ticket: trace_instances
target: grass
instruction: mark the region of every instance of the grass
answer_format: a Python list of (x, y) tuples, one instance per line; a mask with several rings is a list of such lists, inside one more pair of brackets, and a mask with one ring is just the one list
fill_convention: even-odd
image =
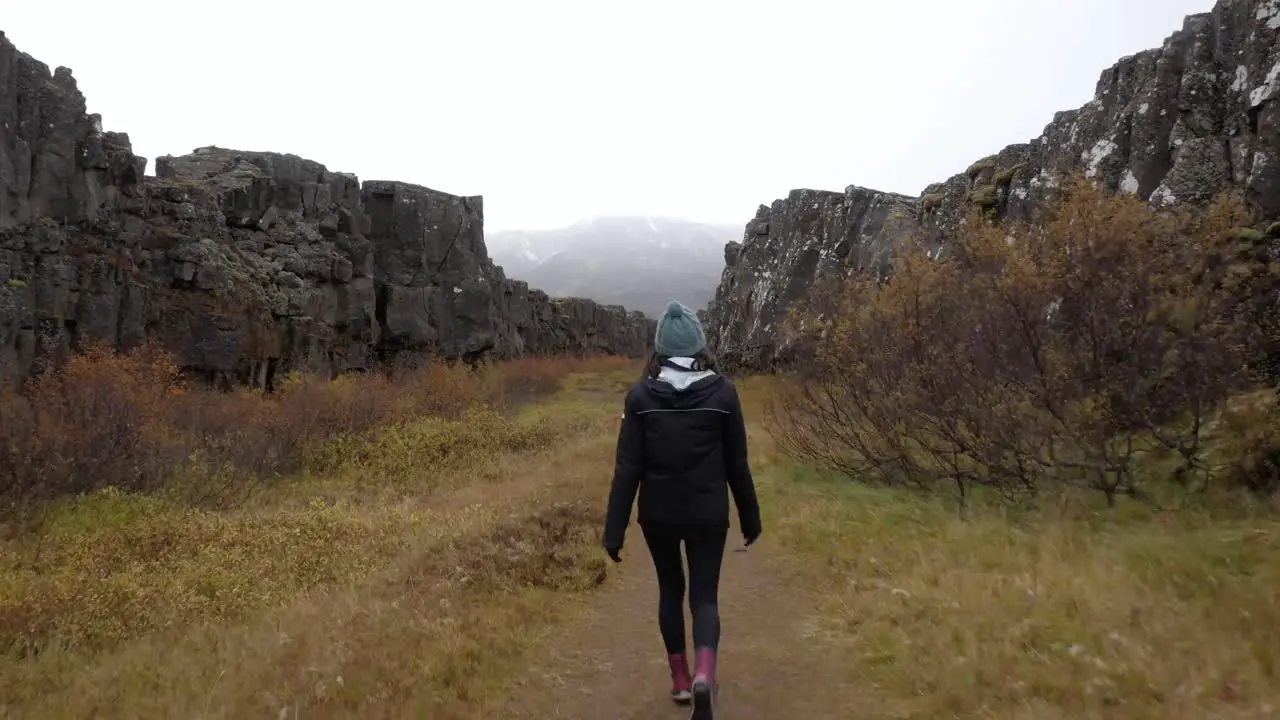
[(965, 175), (972, 181), (983, 172), (996, 167), (996, 160), (995, 156), (988, 156), (972, 163), (965, 171)]
[(148, 494), (161, 491), (191, 505), (226, 508), (244, 502), (249, 492), (304, 473), (329, 473), (353, 462), (346, 456), (377, 453), (392, 461), (405, 446), (370, 447), (373, 438), (394, 444), (397, 432), (419, 452), (432, 434), (442, 443), (473, 444), (493, 434), (511, 434), (499, 415), (555, 391), (564, 378), (578, 369), (613, 370), (630, 365), (625, 359), (525, 359), (476, 369), (432, 363), (421, 368), (386, 374), (347, 375), (333, 380), (293, 373), (283, 376), (272, 394), (244, 389), (222, 394), (185, 381), (172, 357), (156, 347), (143, 347), (125, 355), (91, 347), (54, 372), (37, 378), (20, 392), (0, 389), (0, 467), (12, 468), (11, 481), (0, 488), (0, 532), (38, 525), (51, 501), (107, 487)]
[(412, 708), (415, 716), (452, 717), (476, 699), (500, 691), (503, 674), (552, 622), (573, 606), (565, 600), (600, 585), (607, 569), (595, 550), (599, 508), (598, 478), (608, 471), (618, 395), (635, 370), (630, 363), (605, 360), (559, 364), (554, 392), (516, 405), (476, 402), (455, 417), (432, 415), (396, 421), (361, 434), (339, 433), (309, 447), (300, 472), (265, 486), (239, 507), (210, 509), (175, 501), (164, 492), (130, 492), (108, 487), (51, 500), (38, 529), (0, 541), (0, 715), (8, 717), (226, 717), (330, 714), (385, 715)]
[[(971, 505), (962, 517), (953, 499), (871, 488), (797, 465), (773, 454), (762, 439), (761, 496), (772, 537), (805, 562), (806, 574), (821, 599), (814, 631), (829, 642), (865, 693), (858, 715), (869, 718), (1138, 718), (1265, 717), (1280, 708), (1280, 636), (1270, 630), (1280, 624), (1274, 589), (1280, 586), (1280, 524), (1274, 516), (1198, 511), (1155, 513), (1135, 501), (1108, 512), (1095, 497), (1089, 505), (1071, 500), (1037, 510), (1017, 511), (994, 505)], [(761, 394), (762, 382), (743, 394)]]
[[(596, 546), (621, 396), (635, 368), (583, 364), (564, 371), (554, 391), (518, 405), (475, 405), (452, 417), (432, 415), (398, 421), (359, 436), (338, 435), (311, 448), (301, 471), (266, 487), (238, 508), (212, 509), (176, 503), (162, 494), (102, 489), (56, 501), (38, 531), (0, 542), (0, 717), (402, 717), (465, 718), (504, 694), (534, 648), (569, 623), (610, 571)], [(1280, 525), (1272, 515), (1190, 509), (1158, 514), (1135, 502), (1108, 512), (1095, 498), (1022, 511), (974, 502), (961, 516), (952, 499), (872, 489), (796, 465), (778, 454), (758, 423), (772, 382), (756, 377), (739, 383), (750, 426), (768, 542), (801, 568), (796, 592), (818, 607), (810, 628), (858, 687), (860, 718), (1263, 718), (1280, 707), (1279, 666)]]
[(1002, 170), (996, 174), (993, 180), (993, 184), (997, 186), (1006, 186), (1010, 185), (1016, 173), (1025, 167), (1025, 163), (1019, 163)]
[(990, 208), (995, 207), (998, 203), (999, 196), (997, 187), (993, 185), (984, 185), (976, 188), (969, 193), (968, 198), (971, 203), (986, 208)]

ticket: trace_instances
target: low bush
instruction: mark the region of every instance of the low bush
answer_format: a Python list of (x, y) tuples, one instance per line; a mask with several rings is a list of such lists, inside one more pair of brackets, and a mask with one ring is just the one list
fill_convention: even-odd
[[(398, 435), (413, 434), (415, 443), (442, 426), (451, 428), (440, 454), (485, 438), (512, 443), (526, 428), (490, 435), (508, 408), (557, 390), (565, 376), (583, 370), (626, 366), (626, 358), (528, 358), (471, 368), (434, 362), (401, 372), (345, 375), (333, 380), (298, 373), (285, 376), (270, 395), (250, 388), (219, 392), (184, 383), (174, 359), (157, 347), (146, 346), (124, 354), (90, 346), (56, 370), (33, 380), (20, 392), (0, 392), (0, 519), (21, 530), (39, 522), (50, 500), (111, 487), (127, 493), (163, 493), (180, 502), (205, 509), (239, 505), (261, 483), (309, 469), (327, 471), (339, 465), (364, 462), (377, 443), (364, 442), (374, 429), (396, 427), (377, 442), (394, 443)], [(459, 437), (457, 421), (466, 418), (467, 437)], [(418, 452), (417, 462), (432, 462)]]
[(1254, 413), (1268, 429), (1253, 427), (1233, 458), (1209, 452), (1207, 432), (1229, 397), (1267, 384), (1276, 351), (1278, 261), (1262, 233), (1241, 233), (1249, 217), (1243, 203), (1224, 195), (1202, 214), (1160, 212), (1128, 194), (1107, 195), (1087, 180), (1063, 182), (1061, 198), (1035, 224), (999, 223), (971, 215), (945, 259), (934, 259), (925, 246), (904, 248), (887, 279), (856, 276), (814, 304), (825, 312), (800, 313), (792, 330), (804, 362), (770, 408), (771, 428), (788, 453), (867, 481), (927, 488), (954, 487), (964, 499), (974, 488), (989, 488), (1017, 501), (1046, 488), (1087, 488), (1104, 493), (1109, 502), (1126, 495), (1154, 502), (1143, 463), (1154, 454), (1175, 455), (1165, 478), (1200, 491), (1222, 477), (1260, 492), (1271, 492), (1273, 415)]

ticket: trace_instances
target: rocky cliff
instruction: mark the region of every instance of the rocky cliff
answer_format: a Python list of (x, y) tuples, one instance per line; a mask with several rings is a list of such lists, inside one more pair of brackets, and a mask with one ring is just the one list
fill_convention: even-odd
[(596, 352), (636, 355), (647, 349), (654, 325), (641, 314), (577, 299), (556, 299), (508, 277), (487, 257), (481, 197), (459, 197), (399, 182), (365, 181), (292, 155), (202, 148), (187, 156), (158, 158), (155, 177), (144, 177), (145, 159), (133, 155), (128, 135), (102, 131), (100, 118), (89, 113), (69, 69), (49, 67), (18, 51), (0, 32), (0, 382), (13, 383), (63, 357), (80, 343), (98, 342), (124, 349), (154, 339), (173, 349), (182, 365), (216, 380), (268, 384), (275, 373), (297, 366), (332, 373), (423, 354), (472, 360), (488, 356)]
[(787, 341), (779, 332), (786, 313), (818, 283), (853, 272), (883, 269), (903, 236), (915, 235), (945, 251), (946, 238), (975, 204), (1002, 218), (1032, 219), (1064, 174), (1079, 170), (1111, 191), (1135, 193), (1157, 205), (1204, 201), (1228, 186), (1241, 189), (1260, 216), (1280, 217), (1280, 14), (1280, 0), (1220, 0), (1210, 12), (1191, 16), (1158, 48), (1126, 57), (1102, 73), (1093, 99), (1079, 109), (1057, 113), (1040, 137), (976, 161), (963, 172), (926, 188), (919, 197), (907, 197), (851, 186), (842, 193), (798, 190), (760, 210), (746, 228), (743, 241), (726, 246), (726, 268), (707, 316), (709, 341), (727, 365), (763, 370), (786, 359)]

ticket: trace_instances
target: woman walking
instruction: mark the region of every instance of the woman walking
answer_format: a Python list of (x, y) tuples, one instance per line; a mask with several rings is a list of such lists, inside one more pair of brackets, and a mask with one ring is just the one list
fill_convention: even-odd
[[(729, 523), (728, 493), (732, 491), (745, 544), (749, 546), (762, 534), (759, 509), (748, 461), (746, 429), (734, 383), (716, 372), (706, 348), (703, 330), (692, 310), (673, 301), (657, 324), (655, 347), (642, 380), (630, 388), (625, 400), (604, 534), (604, 546), (612, 560), (620, 562), (625, 532), (638, 491), (637, 520), (655, 566), (659, 589), (658, 623), (669, 661), (673, 683), (671, 698), (679, 703), (693, 702), (692, 720), (713, 720), (716, 656), (719, 639), (718, 586)], [(688, 665), (683, 605), (686, 582), (680, 545), (687, 555), (689, 602), (692, 614), (696, 672), (691, 679)]]

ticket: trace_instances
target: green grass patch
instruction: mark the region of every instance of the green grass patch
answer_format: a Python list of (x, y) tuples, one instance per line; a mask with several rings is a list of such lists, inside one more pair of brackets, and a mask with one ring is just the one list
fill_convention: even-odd
[(1227, 717), (1280, 705), (1275, 683), (1280, 636), (1263, 630), (1280, 622), (1274, 588), (1280, 586), (1280, 522), (1246, 515), (1229, 520), (1196, 512), (1176, 513), (1082, 511), (1073, 501), (1020, 511), (974, 501), (963, 512), (949, 499), (859, 485), (841, 477), (780, 462), (762, 469), (762, 492), (774, 537), (810, 562), (811, 576), (827, 598), (817, 630), (829, 640), (846, 648), (850, 672), (872, 688), (864, 712), (871, 717), (888, 717), (890, 707), (920, 717), (1003, 715), (1033, 708), (1052, 716), (1097, 717), (1121, 707), (1125, 718), (1162, 718), (1187, 708), (1196, 717)]

